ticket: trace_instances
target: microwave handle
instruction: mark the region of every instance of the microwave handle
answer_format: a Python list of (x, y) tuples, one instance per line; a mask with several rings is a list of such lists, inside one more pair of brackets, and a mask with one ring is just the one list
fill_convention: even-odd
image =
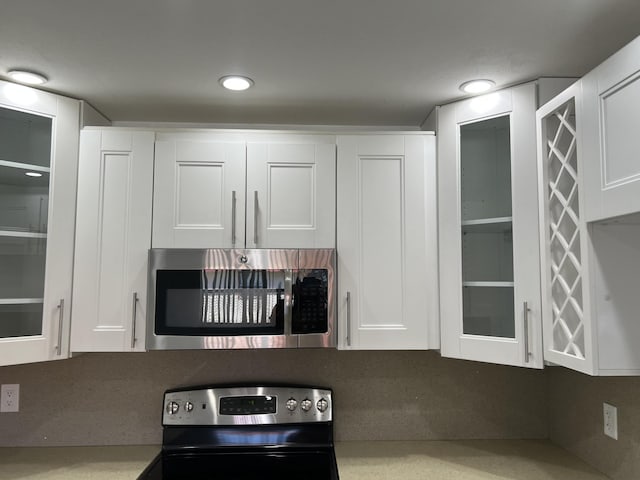
[(285, 303), (284, 307), (284, 335), (289, 336), (292, 334), (292, 322), (293, 300), (293, 279), (294, 271), (289, 269), (288, 269), (283, 272), (285, 273), (284, 278)]

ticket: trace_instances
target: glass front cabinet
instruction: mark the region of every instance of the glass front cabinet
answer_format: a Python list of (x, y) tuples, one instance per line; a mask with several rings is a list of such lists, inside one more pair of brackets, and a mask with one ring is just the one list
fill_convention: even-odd
[(440, 250), (439, 261), (441, 316), (441, 352), (443, 356), (538, 368), (543, 367), (540, 319), (540, 283), (535, 122), (536, 96), (535, 83), (521, 86), (458, 102), (441, 107), (438, 112), (438, 194)]
[(15, 84), (0, 81), (0, 365), (5, 365), (64, 358), (68, 357), (68, 347), (72, 266), (79, 122), (79, 102)]

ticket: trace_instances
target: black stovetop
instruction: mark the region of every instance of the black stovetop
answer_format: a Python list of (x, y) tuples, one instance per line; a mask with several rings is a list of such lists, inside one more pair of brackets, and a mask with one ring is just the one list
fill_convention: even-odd
[(139, 478), (139, 480), (327, 480), (339, 480), (333, 449), (303, 450), (287, 449), (287, 451), (275, 451), (267, 452), (263, 450), (241, 451), (226, 451), (172, 454), (166, 452), (160, 453), (152, 463)]

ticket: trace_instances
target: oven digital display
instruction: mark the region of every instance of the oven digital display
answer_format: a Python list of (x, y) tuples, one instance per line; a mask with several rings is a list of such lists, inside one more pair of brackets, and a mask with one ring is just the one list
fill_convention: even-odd
[(276, 414), (276, 396), (236, 396), (234, 397), (224, 397), (220, 398), (219, 415), (248, 415), (271, 414)]

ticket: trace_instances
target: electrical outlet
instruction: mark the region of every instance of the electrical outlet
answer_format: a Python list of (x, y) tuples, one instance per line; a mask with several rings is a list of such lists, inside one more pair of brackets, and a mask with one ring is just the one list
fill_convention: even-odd
[(616, 407), (607, 403), (603, 403), (604, 427), (604, 434), (616, 440), (618, 439), (617, 411)]
[(0, 412), (19, 412), (19, 384), (3, 384), (0, 388)]

